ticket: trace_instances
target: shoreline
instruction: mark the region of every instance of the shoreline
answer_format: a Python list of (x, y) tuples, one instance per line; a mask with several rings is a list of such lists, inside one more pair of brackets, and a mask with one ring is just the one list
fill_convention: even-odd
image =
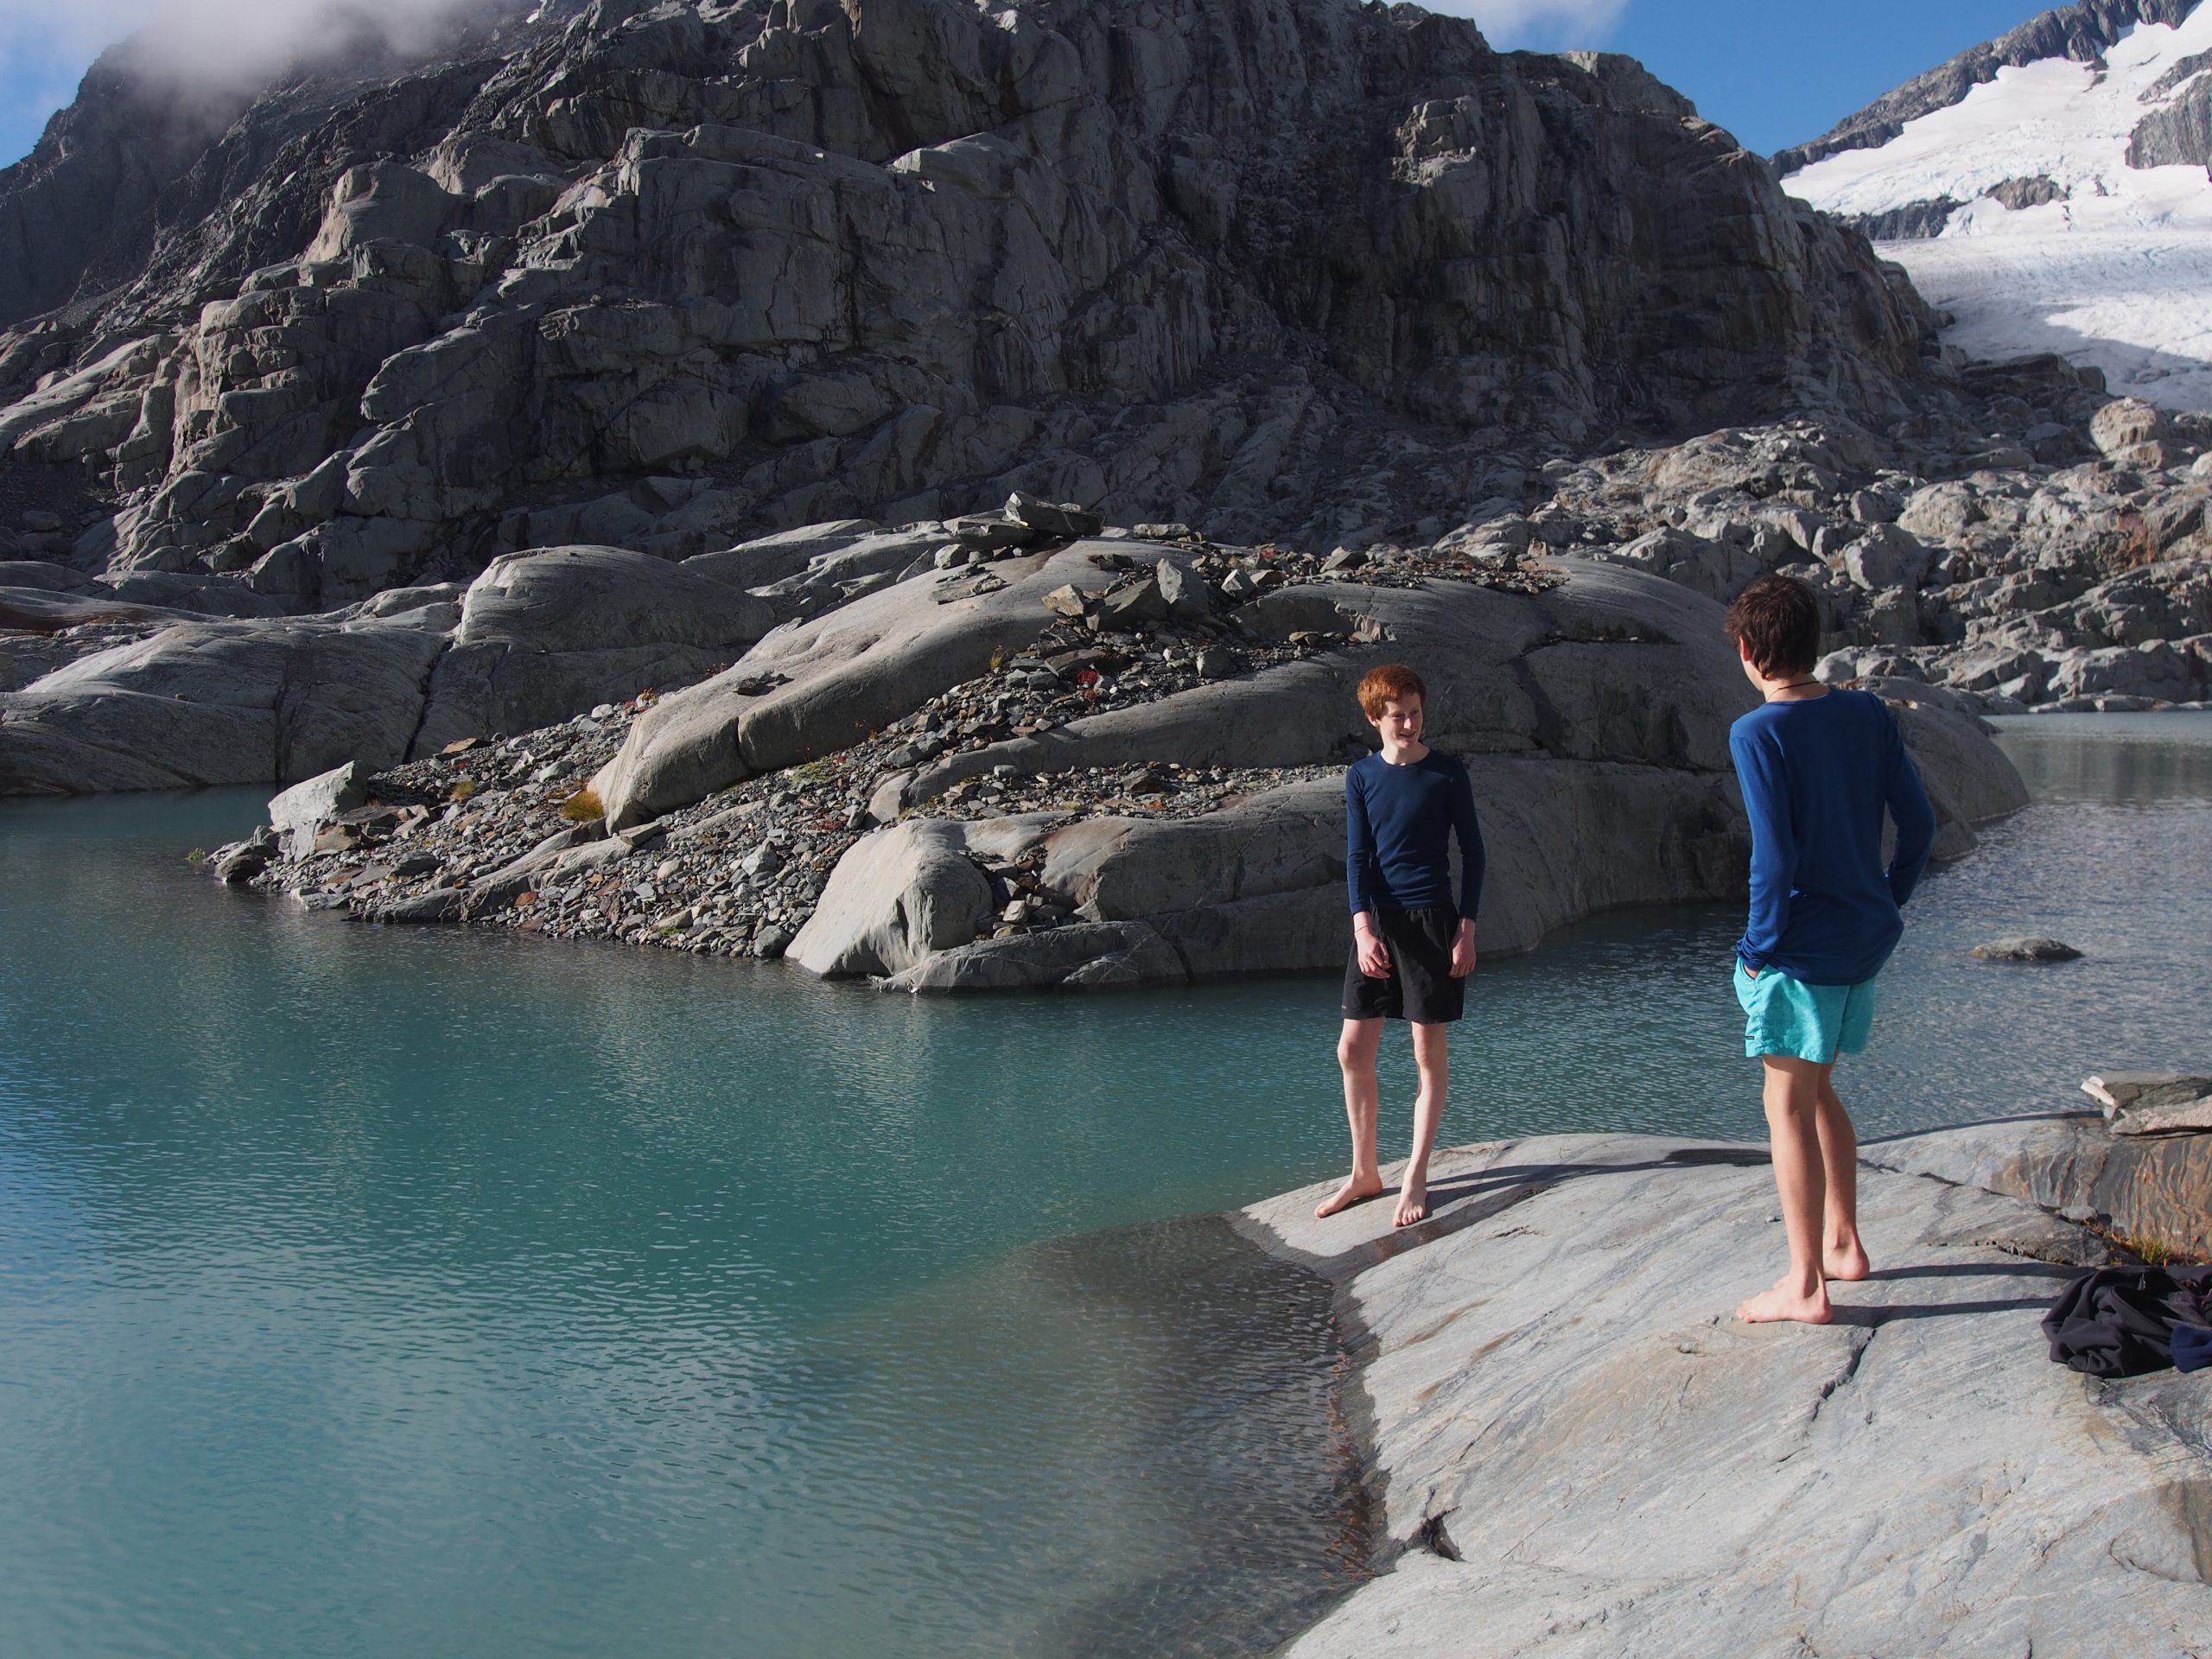
[[(1780, 1246), (1764, 1147), (1629, 1135), (1553, 1135), (1451, 1148), (1432, 1165), (1430, 1220), (1395, 1232), (1382, 1199), (1318, 1223), (1310, 1208), (1332, 1181), (1245, 1207), (1232, 1222), (1255, 1245), (1329, 1277), (1358, 1361), (1344, 1392), (1369, 1438), (1382, 1573), (1282, 1650), (1288, 1659), (1460, 1651), (1479, 1629), (1485, 1655), (1754, 1652), (1793, 1640), (1821, 1650), (2011, 1655), (2024, 1638), (2051, 1651), (2131, 1650), (2127, 1633), (2190, 1644), (2212, 1641), (2212, 1525), (2188, 1497), (2212, 1476), (2212, 1385), (2171, 1372), (2107, 1382), (2050, 1364), (2035, 1321), (2074, 1271), (2120, 1259), (2100, 1232), (2003, 1189), (2003, 1169), (2069, 1167), (2055, 1135), (2102, 1135), (2100, 1120), (2046, 1115), (1866, 1143), (1860, 1204), (1877, 1258), (1874, 1280), (1838, 1288), (1838, 1321), (1825, 1327), (1740, 1327), (1728, 1316), (1733, 1298), (1763, 1283)], [(2212, 1178), (2212, 1141), (2198, 1136), (2190, 1157), (2199, 1179)], [(2037, 1142), (2007, 1166), (1991, 1148)]]

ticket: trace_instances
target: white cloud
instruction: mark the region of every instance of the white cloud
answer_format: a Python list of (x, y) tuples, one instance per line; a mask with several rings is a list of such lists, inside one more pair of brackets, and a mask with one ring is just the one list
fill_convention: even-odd
[(230, 87), (248, 85), (300, 58), (316, 58), (379, 40), (404, 48), (425, 43), (457, 14), (497, 4), (499, 0), (0, 0), (0, 73), (10, 81), (52, 65), (88, 63), (105, 48), (130, 39), (129, 58), (148, 73), (193, 85)]
[(1630, 0), (1421, 0), (1427, 10), (1473, 19), (1493, 46), (1502, 50), (1525, 48), (1559, 49), (1601, 45), (1629, 4)]

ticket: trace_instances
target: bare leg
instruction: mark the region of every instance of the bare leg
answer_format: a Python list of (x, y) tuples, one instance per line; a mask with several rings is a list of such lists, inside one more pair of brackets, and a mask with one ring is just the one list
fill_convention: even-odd
[(1415, 1105), (1414, 1147), (1402, 1179), (1401, 1199), (1394, 1219), (1401, 1228), (1424, 1219), (1427, 1214), (1427, 1179), (1428, 1163), (1440, 1128), (1448, 1088), (1448, 1027), (1439, 1024), (1414, 1024), (1412, 1029), (1420, 1085)]
[(1378, 1019), (1361, 1020), (1344, 1020), (1338, 1049), (1353, 1149), (1351, 1174), (1338, 1191), (1316, 1208), (1316, 1217), (1325, 1217), (1383, 1192), (1376, 1152), (1376, 1128), (1379, 1104), (1376, 1061), (1383, 1020)]
[(1854, 1128), (1834, 1088), (1831, 1071), (1824, 1069), (1819, 1087), (1816, 1122), (1827, 1185), (1822, 1249), (1823, 1273), (1826, 1280), (1849, 1281), (1866, 1280), (1872, 1268), (1858, 1230), (1856, 1211), (1857, 1144)]
[(1821, 1262), (1827, 1185), (1817, 1121), (1819, 1095), (1829, 1068), (1795, 1058), (1770, 1055), (1764, 1057), (1764, 1102), (1770, 1128), (1773, 1166), (1789, 1249), (1789, 1269), (1771, 1288), (1743, 1302), (1735, 1312), (1737, 1319), (1751, 1323), (1787, 1321), (1823, 1324), (1833, 1319)]

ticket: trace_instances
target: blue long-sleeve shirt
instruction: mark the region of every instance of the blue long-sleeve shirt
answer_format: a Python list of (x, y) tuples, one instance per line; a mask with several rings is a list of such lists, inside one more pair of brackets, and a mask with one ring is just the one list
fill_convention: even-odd
[[(1737, 955), (1754, 973), (1772, 968), (1808, 984), (1849, 985), (1873, 978), (1902, 936), (1901, 911), (1928, 863), (1936, 817), (1894, 717), (1881, 699), (1868, 693), (1833, 690), (1815, 699), (1768, 702), (1733, 722), (1729, 741), (1752, 832), (1749, 921)], [(1897, 824), (1897, 842), (1887, 871), (1881, 862), (1885, 807)]]
[(1431, 749), (1421, 760), (1402, 766), (1390, 764), (1378, 752), (1346, 769), (1347, 880), (1351, 912), (1404, 911), (1454, 905), (1449, 856), (1450, 837), (1456, 833), (1460, 849), (1460, 915), (1471, 918), (1477, 912), (1486, 865), (1469, 774), (1461, 761)]

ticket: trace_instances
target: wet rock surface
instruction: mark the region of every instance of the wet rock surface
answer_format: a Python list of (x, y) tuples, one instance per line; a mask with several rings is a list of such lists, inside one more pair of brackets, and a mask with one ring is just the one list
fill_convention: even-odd
[(1238, 1224), (1335, 1281), (1347, 1326), (1365, 1332), (1358, 1377), (1375, 1424), (1373, 1470), (1396, 1564), (1285, 1649), (1298, 1658), (1469, 1651), (1503, 1655), (1695, 1655), (1797, 1651), (1998, 1656), (2037, 1651), (2196, 1652), (2212, 1640), (2201, 1507), (2212, 1403), (2203, 1379), (2164, 1373), (2107, 1383), (2049, 1363), (2038, 1319), (2075, 1271), (2116, 1259), (2105, 1238), (1982, 1178), (1988, 1155), (2041, 1162), (2018, 1122), (1866, 1147), (1859, 1209), (1877, 1276), (1834, 1288), (1840, 1317), (1828, 1327), (1740, 1326), (1729, 1315), (1738, 1299), (1767, 1283), (1783, 1254), (1765, 1149), (1634, 1137), (1563, 1136), (1462, 1148), (1432, 1166), (1430, 1221), (1395, 1231), (1386, 1198), (1318, 1223), (1311, 1213), (1326, 1185), (1252, 1207)]

